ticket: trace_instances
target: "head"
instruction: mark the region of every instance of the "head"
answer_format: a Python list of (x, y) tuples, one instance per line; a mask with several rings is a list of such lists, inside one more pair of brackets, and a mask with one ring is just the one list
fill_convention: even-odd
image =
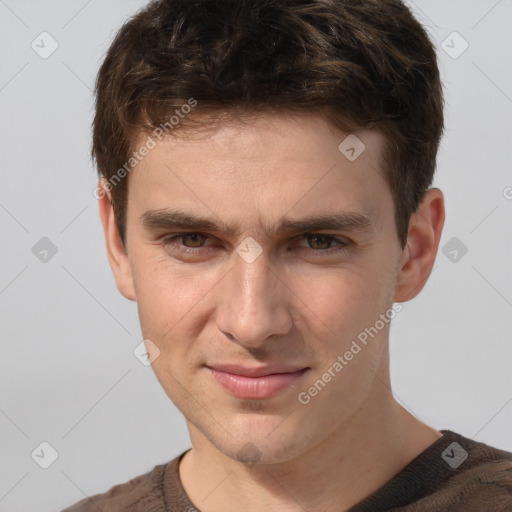
[[(121, 27), (97, 75), (93, 151), (100, 176), (100, 208), (110, 261), (119, 290), (126, 298), (137, 301), (143, 335), (159, 353), (152, 366), (165, 391), (187, 418), (189, 427), (230, 457), (247, 461), (257, 452), (265, 462), (290, 460), (330, 435), (366, 403), (385, 392), (381, 382), (388, 380), (387, 349), (390, 322), (397, 310), (393, 303), (412, 299), (421, 290), (432, 268), (444, 219), (442, 192), (430, 188), (443, 126), (442, 93), (434, 48), (423, 28), (399, 0), (250, 0), (163, 0), (152, 2)], [(212, 375), (209, 367), (224, 364), (245, 366), (282, 365), (308, 370), (280, 391), (268, 398), (240, 397), (227, 392)]]

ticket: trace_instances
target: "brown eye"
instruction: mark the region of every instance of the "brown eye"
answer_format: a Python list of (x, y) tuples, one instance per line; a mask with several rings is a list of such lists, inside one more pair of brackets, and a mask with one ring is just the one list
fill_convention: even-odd
[(336, 253), (340, 253), (347, 250), (347, 248), (351, 245), (350, 241), (326, 234), (314, 233), (306, 233), (301, 237), (298, 245), (300, 249), (314, 255), (323, 256), (332, 255)]
[(306, 235), (306, 240), (307, 240), (312, 249), (323, 250), (331, 248), (331, 242), (334, 240), (333, 237), (328, 236), (319, 234)]
[(179, 252), (187, 254), (197, 254), (209, 249), (213, 249), (211, 243), (207, 245), (208, 241), (213, 241), (212, 237), (199, 233), (192, 232), (188, 233), (181, 233), (165, 237), (161, 240), (161, 244), (168, 250), (175, 252)]
[(182, 240), (183, 244), (187, 247), (194, 248), (202, 247), (202, 243), (206, 240), (206, 236), (199, 233), (191, 233), (189, 234), (185, 234), (181, 235), (177, 238)]

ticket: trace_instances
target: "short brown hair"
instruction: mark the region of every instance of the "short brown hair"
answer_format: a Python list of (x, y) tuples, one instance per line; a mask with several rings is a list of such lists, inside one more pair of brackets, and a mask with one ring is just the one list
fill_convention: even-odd
[[(433, 179), (438, 148), (443, 130), (443, 96), (435, 50), (425, 30), (400, 0), (154, 0), (127, 21), (118, 32), (99, 71), (96, 83), (96, 111), (93, 126), (93, 155), (100, 175), (109, 180), (129, 162), (136, 134), (165, 124), (179, 106), (193, 98), (197, 106), (173, 132), (183, 129), (190, 121), (198, 129), (201, 123), (211, 123), (211, 112), (218, 112), (217, 120), (231, 115), (272, 112), (320, 112), (334, 126), (343, 130), (376, 129), (386, 138), (383, 171), (394, 201), (396, 230), (401, 247), (405, 247), (410, 216), (416, 210)], [(122, 179), (110, 190), (121, 240), (126, 242), (127, 179)]]

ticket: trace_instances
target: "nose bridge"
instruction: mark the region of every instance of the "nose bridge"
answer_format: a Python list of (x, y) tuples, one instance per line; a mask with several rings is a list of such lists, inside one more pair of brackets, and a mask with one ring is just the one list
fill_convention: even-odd
[(244, 344), (255, 347), (263, 343), (269, 336), (282, 335), (289, 331), (291, 327), (291, 319), (285, 299), (281, 282), (277, 277), (263, 253), (250, 262), (237, 255), (226, 281), (226, 298), (219, 307), (217, 318), (218, 328), (226, 334)]
[(254, 261), (250, 262), (241, 257), (237, 256), (232, 273), (232, 286), (231, 291), (234, 302), (238, 304), (233, 304), (238, 310), (240, 314), (254, 315), (259, 316), (267, 310), (271, 308), (271, 303), (277, 298), (268, 292), (272, 289), (275, 293), (275, 276), (270, 268), (268, 260), (262, 253)]

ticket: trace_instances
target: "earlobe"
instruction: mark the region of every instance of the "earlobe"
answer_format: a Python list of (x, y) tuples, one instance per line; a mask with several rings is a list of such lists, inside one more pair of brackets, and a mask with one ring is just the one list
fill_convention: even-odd
[(101, 178), (98, 185), (98, 191), (99, 211), (103, 229), (108, 259), (116, 282), (117, 288), (124, 297), (135, 302), (136, 298), (133, 280), (129, 258), (121, 239), (111, 202), (111, 194), (106, 180)]
[(405, 302), (417, 296), (427, 282), (434, 264), (445, 219), (444, 197), (441, 189), (431, 188), (426, 193), (416, 212), (412, 214), (410, 219), (407, 243), (402, 253), (399, 265), (394, 300), (396, 302)]

